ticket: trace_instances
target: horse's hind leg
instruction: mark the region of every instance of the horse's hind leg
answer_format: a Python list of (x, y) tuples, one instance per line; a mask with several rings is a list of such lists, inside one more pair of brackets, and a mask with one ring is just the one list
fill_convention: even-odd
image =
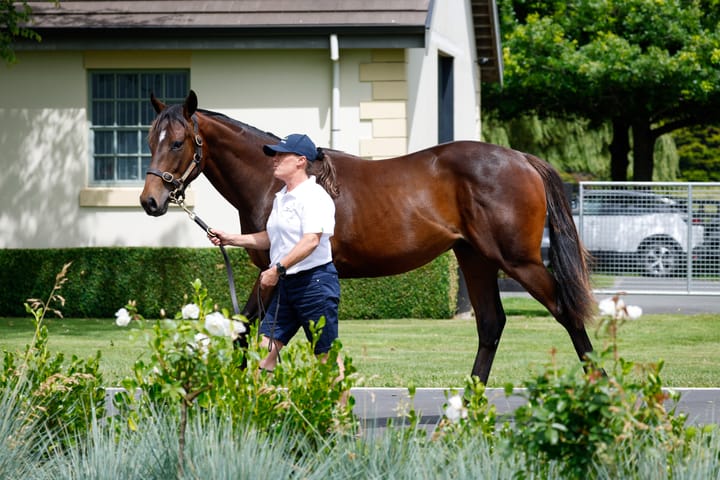
[(497, 279), (498, 268), (482, 261), (481, 257), (467, 244), (462, 244), (455, 247), (454, 251), (466, 282), (468, 293), (475, 315), (479, 342), (478, 349), (472, 371), (472, 375), (477, 376), (483, 383), (487, 382), (492, 365), (506, 321), (505, 313), (501, 303)]
[(582, 360), (586, 359), (586, 354), (594, 349), (582, 321), (571, 317), (561, 309), (557, 300), (558, 286), (556, 280), (542, 263), (537, 263), (528, 263), (507, 269), (506, 273), (516, 280), (536, 299), (545, 306), (548, 310), (565, 329), (568, 333), (578, 356)]

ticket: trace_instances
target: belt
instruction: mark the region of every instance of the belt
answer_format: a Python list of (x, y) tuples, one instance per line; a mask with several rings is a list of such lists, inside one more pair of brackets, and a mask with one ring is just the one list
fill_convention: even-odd
[(332, 262), (328, 262), (325, 264), (319, 265), (306, 270), (305, 270), (291, 274), (288, 274), (284, 277), (291, 279), (296, 278), (300, 278), (307, 275), (311, 274), (319, 270), (325, 269), (327, 266), (332, 264)]

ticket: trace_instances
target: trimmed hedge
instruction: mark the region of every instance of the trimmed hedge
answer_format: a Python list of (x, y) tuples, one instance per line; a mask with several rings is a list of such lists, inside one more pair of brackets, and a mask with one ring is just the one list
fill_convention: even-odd
[[(186, 303), (184, 296), (192, 291), (190, 282), (199, 277), (217, 304), (228, 309), (232, 307), (222, 253), (216, 248), (112, 248), (29, 249), (0, 249), (0, 316), (26, 316), (23, 303), (29, 298), (46, 299), (55, 281), (55, 277), (65, 263), (72, 262), (66, 282), (60, 293), (67, 300), (61, 312), (67, 317), (109, 318), (130, 299), (137, 301), (139, 311), (149, 318), (156, 317), (163, 307), (171, 317)], [(341, 279), (340, 317), (356, 319), (399, 318), (449, 318), (454, 315), (457, 293), (457, 269), (454, 257), (448, 253), (420, 269), (401, 275), (368, 279)], [(235, 278), (238, 300), (242, 305), (248, 297), (258, 272), (243, 249), (226, 249), (230, 257)]]

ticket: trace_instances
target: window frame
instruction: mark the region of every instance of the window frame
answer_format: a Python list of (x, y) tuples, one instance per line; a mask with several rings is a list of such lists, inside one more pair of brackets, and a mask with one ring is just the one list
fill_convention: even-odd
[[(88, 127), (89, 131), (88, 186), (92, 188), (110, 188), (139, 187), (143, 185), (145, 180), (145, 170), (150, 160), (150, 154), (147, 142), (147, 135), (155, 115), (149, 101), (150, 91), (167, 103), (181, 103), (190, 89), (190, 68), (92, 68), (87, 70), (88, 92)], [(118, 178), (119, 167), (118, 162), (125, 157), (136, 161), (136, 178)], [(109, 152), (96, 152), (96, 136), (98, 132), (111, 132), (111, 144)], [(110, 167), (112, 178), (97, 178), (96, 163), (103, 156), (112, 160)], [(118, 105), (128, 107), (131, 112), (134, 106), (137, 123), (119, 124), (122, 109)], [(124, 132), (135, 132), (134, 150), (123, 148), (122, 143), (118, 141), (118, 135)], [(101, 81), (100, 75), (112, 75), (112, 92), (96, 91), (96, 81)], [(111, 106), (109, 116), (113, 123), (100, 124), (96, 119), (100, 115), (102, 103)], [(133, 92), (123, 95), (124, 91), (133, 90), (127, 86), (123, 87), (120, 83), (122, 76), (135, 77), (136, 83)], [(176, 76), (180, 75), (178, 85), (170, 86), (169, 75)], [(143, 84), (143, 75), (147, 83)]]

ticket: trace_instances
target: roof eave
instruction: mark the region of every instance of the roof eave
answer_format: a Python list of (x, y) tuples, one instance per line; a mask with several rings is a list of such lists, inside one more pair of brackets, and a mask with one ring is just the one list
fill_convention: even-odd
[(372, 25), (363, 26), (331, 25), (316, 26), (269, 28), (265, 26), (234, 28), (202, 27), (121, 27), (39, 28), (35, 30), (42, 38), (42, 42), (22, 41), (17, 44), (17, 50), (70, 50), (105, 49), (111, 50), (142, 49), (154, 50), (161, 49), (270, 49), (274, 48), (319, 49), (329, 48), (329, 35), (337, 34), (340, 48), (424, 48), (426, 31), (424, 26)]

